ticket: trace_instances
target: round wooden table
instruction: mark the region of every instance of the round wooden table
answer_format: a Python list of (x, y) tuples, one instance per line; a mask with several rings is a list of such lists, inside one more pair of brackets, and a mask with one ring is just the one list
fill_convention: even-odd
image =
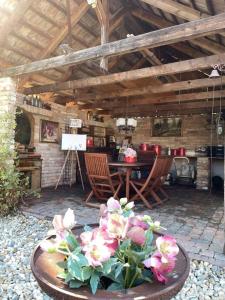
[(130, 191), (130, 177), (132, 170), (132, 169), (139, 168), (148, 167), (152, 166), (153, 163), (151, 162), (136, 162), (130, 163), (117, 161), (115, 162), (108, 162), (109, 167), (119, 168), (123, 168), (126, 169), (126, 197), (129, 201)]

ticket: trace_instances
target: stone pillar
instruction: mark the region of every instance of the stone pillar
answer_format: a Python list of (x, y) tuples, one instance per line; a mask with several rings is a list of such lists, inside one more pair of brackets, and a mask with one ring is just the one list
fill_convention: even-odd
[(196, 165), (197, 170), (196, 187), (198, 189), (203, 190), (207, 190), (209, 189), (209, 185), (210, 167), (210, 162), (208, 157), (197, 157), (197, 167)]
[(0, 78), (0, 166), (13, 166), (14, 160), (13, 161), (14, 155), (14, 147), (15, 127), (15, 123), (16, 101), (16, 86), (14, 81), (10, 78)]

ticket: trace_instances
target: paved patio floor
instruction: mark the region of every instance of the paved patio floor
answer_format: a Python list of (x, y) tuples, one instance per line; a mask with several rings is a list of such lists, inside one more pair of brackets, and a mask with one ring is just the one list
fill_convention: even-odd
[[(198, 191), (192, 188), (180, 187), (168, 187), (167, 190), (170, 196), (170, 200), (165, 203), (161, 206), (157, 207), (152, 210), (147, 209), (141, 202), (136, 202), (136, 212), (148, 214), (155, 220), (161, 221), (162, 226), (167, 227), (167, 233), (174, 235), (180, 244), (188, 251), (191, 258), (207, 261), (216, 265), (225, 267), (225, 255), (223, 254), (224, 238), (224, 231), (223, 216), (224, 212), (223, 203), (223, 194), (213, 194), (203, 191)], [(57, 190), (43, 190), (39, 199), (34, 199), (27, 203), (27, 206), (23, 205), (21, 209), (24, 214), (30, 214), (39, 218), (45, 218), (51, 220), (55, 214), (63, 214), (69, 207), (75, 211), (78, 223), (85, 224), (96, 223), (98, 220), (98, 209), (86, 207), (83, 201), (85, 194), (79, 187), (74, 187), (70, 188), (61, 188)]]

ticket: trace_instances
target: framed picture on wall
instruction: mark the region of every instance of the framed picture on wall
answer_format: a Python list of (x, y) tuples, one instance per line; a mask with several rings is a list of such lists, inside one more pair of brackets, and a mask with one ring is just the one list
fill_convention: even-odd
[(59, 141), (59, 123), (46, 120), (41, 120), (40, 133), (40, 142), (53, 143), (58, 143)]
[(182, 119), (178, 117), (167, 117), (165, 118), (154, 118), (152, 122), (152, 136), (155, 137), (178, 137), (182, 136)]

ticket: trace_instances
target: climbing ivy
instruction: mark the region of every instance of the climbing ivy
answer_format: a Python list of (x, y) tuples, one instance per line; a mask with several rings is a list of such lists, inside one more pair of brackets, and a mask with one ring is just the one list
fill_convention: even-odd
[(16, 153), (14, 147), (14, 132), (16, 124), (15, 119), (15, 114), (13, 110), (12, 112), (0, 113), (0, 215), (4, 216), (17, 209), (21, 199), (28, 195), (28, 179), (21, 176), (21, 174), (16, 170), (16, 166), (14, 162), (16, 157)]

